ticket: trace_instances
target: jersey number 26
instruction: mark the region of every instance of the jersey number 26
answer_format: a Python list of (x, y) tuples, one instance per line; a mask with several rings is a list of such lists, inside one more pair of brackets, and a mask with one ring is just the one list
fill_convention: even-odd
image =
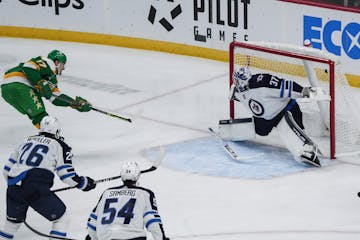
[[(49, 151), (49, 150), (48, 146), (39, 144), (34, 144), (30, 142), (24, 145), (21, 150), (19, 161), (22, 165), (25, 161), (25, 163), (27, 166), (38, 167), (41, 163), (45, 154)], [(24, 154), (27, 153), (28, 151), (29, 153), (26, 158), (27, 159), (22, 159), (24, 158)]]

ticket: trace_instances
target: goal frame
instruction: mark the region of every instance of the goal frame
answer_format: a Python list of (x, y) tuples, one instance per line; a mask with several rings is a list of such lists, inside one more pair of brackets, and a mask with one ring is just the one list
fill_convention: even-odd
[[(324, 58), (311, 56), (309, 55), (303, 54), (282, 50), (256, 45), (248, 43), (238, 42), (235, 41), (230, 43), (229, 48), (229, 89), (233, 83), (232, 75), (234, 68), (234, 49), (237, 47), (249, 49), (256, 51), (269, 53), (272, 54), (276, 54), (282, 56), (290, 57), (298, 59), (310, 61), (326, 64), (329, 66), (329, 92), (331, 99), (329, 106), (329, 117), (330, 121), (329, 125), (330, 143), (330, 158), (335, 159), (336, 150), (335, 137), (335, 63), (333, 60)], [(229, 106), (230, 114), (230, 119), (234, 119), (235, 115), (235, 107), (234, 100), (230, 100)]]

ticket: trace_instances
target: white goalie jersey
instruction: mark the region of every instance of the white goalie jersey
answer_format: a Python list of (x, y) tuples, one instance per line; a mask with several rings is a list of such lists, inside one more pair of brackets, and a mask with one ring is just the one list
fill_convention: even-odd
[(263, 118), (269, 120), (273, 118), (285, 108), (289, 103), (291, 99), (301, 98), (303, 97), (302, 92), (303, 87), (293, 81), (282, 79), (272, 75), (268, 74), (254, 74), (249, 81), (249, 90), (243, 92), (235, 91), (235, 100), (242, 102), (249, 108), (255, 117)]
[(154, 240), (161, 240), (166, 239), (161, 220), (157, 210), (155, 195), (151, 190), (145, 188), (134, 186), (129, 186), (121, 185), (123, 186), (108, 189), (103, 193), (97, 205), (90, 215), (87, 226), (89, 234), (92, 240), (128, 239), (138, 238), (142, 238), (146, 239), (146, 233), (145, 228), (152, 233)]

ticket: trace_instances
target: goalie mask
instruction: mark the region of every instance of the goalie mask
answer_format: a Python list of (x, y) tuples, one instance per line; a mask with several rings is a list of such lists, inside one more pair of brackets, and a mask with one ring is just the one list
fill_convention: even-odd
[(248, 67), (241, 66), (237, 68), (236, 68), (233, 73), (233, 81), (238, 91), (241, 92), (245, 91), (248, 89), (249, 81), (252, 75)]
[(122, 165), (120, 174), (123, 182), (127, 181), (131, 181), (135, 182), (139, 179), (140, 175), (140, 169), (137, 163), (135, 162), (126, 162)]
[(41, 120), (40, 125), (40, 132), (43, 132), (52, 134), (56, 137), (54, 138), (60, 139), (60, 124), (56, 117), (46, 116)]

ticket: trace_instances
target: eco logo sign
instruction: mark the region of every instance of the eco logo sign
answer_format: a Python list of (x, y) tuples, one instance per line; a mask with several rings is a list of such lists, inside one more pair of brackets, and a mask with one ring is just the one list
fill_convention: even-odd
[(344, 53), (350, 58), (355, 60), (360, 58), (360, 24), (357, 22), (345, 22), (337, 20), (330, 20), (312, 16), (304, 16), (304, 39), (310, 39), (311, 43), (314, 48), (321, 49), (325, 48), (329, 52), (334, 54), (340, 56)]
[(157, 12), (158, 12), (157, 8), (152, 5), (151, 5), (148, 16), (148, 21), (154, 24), (156, 19), (159, 18), (161, 19), (158, 21), (162, 26), (164, 28), (169, 32), (170, 31), (174, 28), (170, 21), (172, 21), (182, 13), (181, 5), (180, 4), (176, 5), (174, 2), (174, 0), (162, 0), (165, 2), (173, 3), (174, 7), (170, 10), (170, 18), (167, 16), (161, 16), (159, 17)]

